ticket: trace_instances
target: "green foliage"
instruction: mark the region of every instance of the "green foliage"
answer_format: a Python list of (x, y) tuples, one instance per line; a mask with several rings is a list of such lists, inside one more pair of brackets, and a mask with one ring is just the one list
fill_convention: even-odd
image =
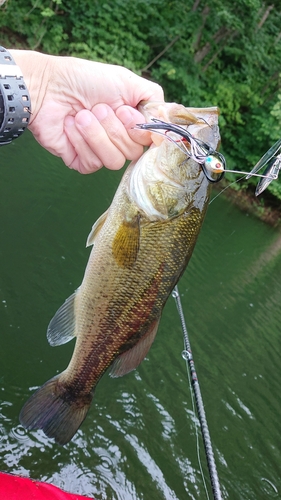
[[(281, 63), (281, 17), (280, 2), (255, 0), (160, 0), (8, 0), (0, 9), (0, 26), (3, 30), (4, 40), (18, 41), (23, 46), (53, 54), (72, 55), (125, 66), (140, 74), (159, 82), (165, 89), (166, 99), (192, 106), (204, 106), (219, 105), (221, 112), (220, 126), (223, 143), (223, 150), (230, 168), (249, 170), (269, 147), (281, 136), (281, 98), (280, 85)], [(281, 199), (281, 184), (277, 182), (270, 184), (271, 194)]]

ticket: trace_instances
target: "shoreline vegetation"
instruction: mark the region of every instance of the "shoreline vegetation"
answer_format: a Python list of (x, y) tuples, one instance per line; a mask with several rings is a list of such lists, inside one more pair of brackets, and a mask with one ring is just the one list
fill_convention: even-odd
[(241, 189), (233, 189), (230, 182), (224, 179), (218, 184), (213, 186), (213, 191), (215, 196), (220, 195), (228, 199), (242, 211), (248, 213), (275, 228), (280, 227), (281, 215), (281, 202), (272, 196), (263, 196), (264, 193), (258, 197), (255, 196), (255, 189), (253, 186)]
[[(165, 89), (165, 101), (181, 103), (185, 106), (200, 107), (218, 106), (220, 110), (220, 131), (223, 143), (223, 152), (229, 169), (249, 171), (263, 155), (281, 137), (281, 6), (279, 1), (251, 0), (218, 0), (214, 2), (207, 0), (110, 0), (103, 2), (88, 0), (8, 0), (0, 2), (0, 15), (1, 43), (8, 48), (31, 49), (55, 55), (79, 57), (106, 63), (122, 65), (143, 76), (157, 82)], [(242, 181), (225, 190), (223, 194), (239, 207), (275, 227), (279, 225), (279, 217), (281, 213), (281, 175), (279, 180), (272, 183), (260, 197), (256, 198), (254, 193), (256, 180)], [(215, 188), (219, 191), (235, 178), (228, 174), (226, 179)]]

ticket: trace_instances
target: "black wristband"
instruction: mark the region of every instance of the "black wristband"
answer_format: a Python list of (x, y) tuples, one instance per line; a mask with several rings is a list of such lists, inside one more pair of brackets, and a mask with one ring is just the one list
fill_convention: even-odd
[(14, 139), (20, 136), (27, 127), (30, 119), (31, 109), (30, 97), (24, 81), (21, 71), (13, 59), (11, 55), (4, 47), (0, 46), (0, 146), (3, 145), (8, 144)]

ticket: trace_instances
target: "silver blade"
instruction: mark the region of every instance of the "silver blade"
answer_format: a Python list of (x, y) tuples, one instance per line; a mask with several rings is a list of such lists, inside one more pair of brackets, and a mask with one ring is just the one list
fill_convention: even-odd
[(249, 179), (251, 176), (251, 174), (255, 173), (260, 170), (263, 166), (265, 166), (268, 162), (276, 153), (281, 147), (281, 139), (279, 139), (262, 157), (253, 168), (247, 176), (246, 179)]
[(258, 183), (256, 188), (255, 195), (258, 196), (267, 188), (272, 181), (277, 179), (278, 177), (279, 171), (281, 167), (281, 154), (276, 157), (271, 158), (269, 162), (267, 167), (264, 172), (264, 175), (268, 176), (267, 178), (265, 177), (261, 179)]

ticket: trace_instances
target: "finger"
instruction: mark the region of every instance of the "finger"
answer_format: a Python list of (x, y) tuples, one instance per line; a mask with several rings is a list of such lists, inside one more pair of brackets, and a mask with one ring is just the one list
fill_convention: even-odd
[(139, 158), (143, 152), (143, 148), (141, 144), (132, 140), (126, 128), (115, 113), (110, 106), (103, 104), (98, 104), (92, 108), (92, 111), (98, 119), (105, 130), (108, 136), (111, 141), (123, 154), (126, 159), (131, 160), (135, 160)]
[(120, 169), (125, 163), (126, 159), (122, 152), (115, 145), (107, 134), (102, 124), (92, 112), (88, 110), (82, 110), (75, 115), (75, 123), (78, 130), (84, 138), (88, 146), (100, 160), (105, 167), (114, 170)]
[(114, 170), (121, 168), (124, 164), (126, 159), (136, 159), (142, 154), (143, 150), (142, 146), (134, 142), (128, 134), (126, 129), (122, 123), (117, 117), (109, 105), (103, 104), (97, 104), (92, 109), (92, 115), (87, 110), (83, 110), (77, 113), (75, 120), (78, 129), (84, 137), (87, 143), (106, 167)]
[(150, 145), (152, 141), (151, 140), (151, 133), (148, 131), (146, 131), (135, 128), (137, 124), (145, 123), (145, 119), (143, 115), (136, 109), (126, 105), (121, 105), (116, 111), (116, 115), (121, 122), (122, 122), (126, 129), (128, 134), (133, 141), (140, 144), (144, 146)]
[(75, 124), (75, 119), (71, 116), (66, 116), (64, 123), (64, 130), (69, 140), (70, 144), (68, 148), (67, 147), (67, 152), (62, 158), (65, 163), (69, 168), (74, 169), (84, 174), (95, 172), (103, 166), (101, 161), (95, 153), (91, 149), (88, 145), (84, 138), (80, 133)]

